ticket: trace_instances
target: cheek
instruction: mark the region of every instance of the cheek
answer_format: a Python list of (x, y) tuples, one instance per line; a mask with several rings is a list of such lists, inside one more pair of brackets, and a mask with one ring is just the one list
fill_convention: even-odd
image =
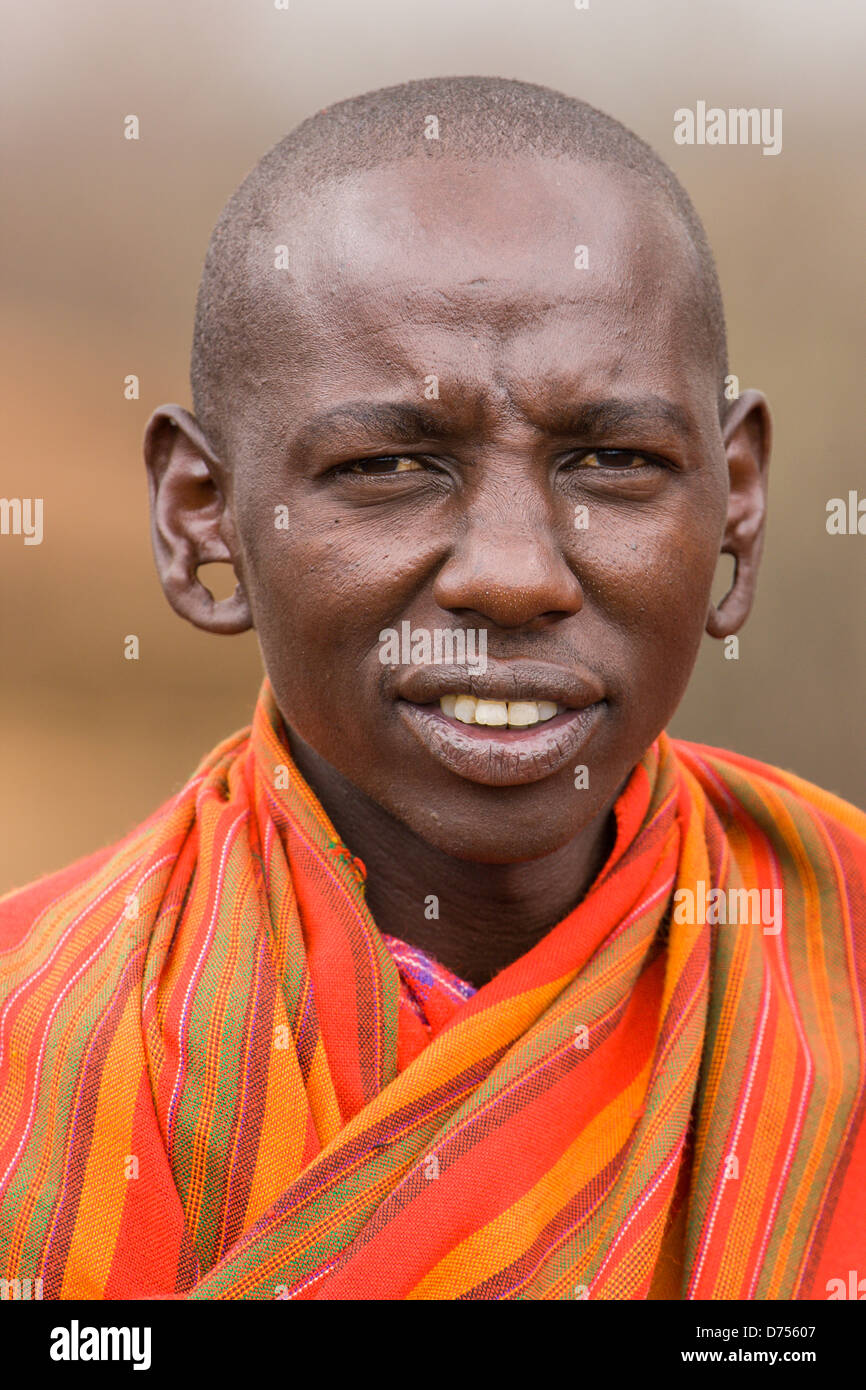
[(574, 564), (584, 589), (588, 611), (595, 615), (605, 656), (605, 673), (624, 696), (640, 680), (642, 698), (658, 698), (660, 709), (677, 702), (689, 678), (703, 634), (718, 554), (715, 523), (669, 513), (653, 515), (647, 508), (625, 525), (610, 518), (600, 523), (592, 540), (589, 534)]
[(419, 552), (419, 527), (403, 537), (378, 527), (374, 536), (371, 522), (360, 513), (356, 517), (306, 516), (296, 507), (285, 530), (268, 530), (269, 520), (247, 527), (245, 540), (246, 580), (265, 665), (284, 713), (303, 736), (318, 722), (331, 724), (338, 710), (354, 705), (357, 725), (363, 723), (363, 707), (357, 699), (361, 691), (380, 684), (386, 669), (379, 660), (380, 631), (400, 624), (431, 565), (431, 557)]
[(378, 596), (351, 557), (347, 557), (335, 537), (286, 536), (261, 547), (256, 555), (253, 568), (253, 603), (258, 633), (263, 645), (273, 645), (288, 661), (302, 656), (308, 661), (325, 649), (336, 657), (359, 648), (370, 608), (374, 607)]

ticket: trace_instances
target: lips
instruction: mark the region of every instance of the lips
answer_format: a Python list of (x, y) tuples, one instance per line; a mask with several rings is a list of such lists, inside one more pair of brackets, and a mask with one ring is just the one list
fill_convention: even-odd
[[(528, 661), (513, 663), (489, 663), (483, 674), (464, 667), (418, 666), (404, 673), (397, 686), (397, 710), (415, 736), (440, 764), (467, 780), (491, 786), (514, 786), (534, 782), (555, 774), (583, 753), (606, 707), (604, 686), (594, 676), (581, 670)], [(466, 723), (453, 716), (453, 696), (517, 706), (554, 704), (561, 712), (526, 727), (504, 727), (500, 724)]]
[(400, 698), (418, 704), (431, 704), (446, 696), (468, 694), (478, 699), (514, 702), (530, 700), (552, 702), (578, 711), (604, 699), (605, 689), (597, 677), (577, 667), (566, 667), (529, 660), (510, 663), (488, 661), (483, 673), (468, 666), (422, 665), (411, 667), (402, 674), (395, 691)]

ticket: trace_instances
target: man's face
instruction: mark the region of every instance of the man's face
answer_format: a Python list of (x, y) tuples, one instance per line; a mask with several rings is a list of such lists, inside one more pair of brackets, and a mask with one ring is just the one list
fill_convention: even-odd
[[(258, 350), (231, 384), (230, 506), (239, 545), (237, 561), (278, 705), (293, 734), (414, 832), (456, 857), (497, 863), (537, 857), (563, 845), (611, 803), (632, 767), (667, 722), (684, 693), (704, 627), (726, 513), (727, 471), (718, 415), (718, 368), (700, 327), (694, 255), (674, 216), (643, 185), (597, 166), (532, 159), (490, 165), (437, 157), (364, 172), (277, 216), (261, 247), (287, 242), (291, 271), (263, 276)], [(486, 671), (434, 660), (390, 666), (379, 634), (462, 631), (486, 650)], [(492, 699), (479, 714), (496, 719), (514, 706), (514, 726), (461, 723), (448, 694)]]

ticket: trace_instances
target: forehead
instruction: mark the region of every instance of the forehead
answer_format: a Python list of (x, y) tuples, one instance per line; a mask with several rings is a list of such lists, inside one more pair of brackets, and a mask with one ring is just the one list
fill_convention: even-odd
[[(326, 399), (352, 399), (436, 374), (470, 394), (503, 392), (512, 400), (581, 387), (590, 393), (623, 382), (657, 393), (716, 397), (715, 364), (701, 331), (697, 258), (687, 233), (664, 198), (634, 174), (566, 159), (521, 158), (491, 162), (446, 157), (416, 158), (329, 182), (301, 201), (286, 197), (251, 253), (267, 270), (257, 281), (256, 367), (250, 379), (301, 414)], [(270, 271), (275, 244), (286, 245), (288, 269)]]

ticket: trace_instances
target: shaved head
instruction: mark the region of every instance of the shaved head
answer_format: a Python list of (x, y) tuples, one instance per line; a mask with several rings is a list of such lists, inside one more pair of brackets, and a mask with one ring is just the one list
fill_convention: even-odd
[[(515, 80), (473, 76), (419, 80), (368, 93), (336, 104), (305, 120), (264, 155), (226, 205), (211, 236), (199, 289), (191, 361), (191, 381), (195, 413), (212, 447), (228, 463), (232, 452), (228, 430), (230, 401), (264, 327), (269, 276), (280, 273), (274, 269), (274, 245), (286, 241), (285, 228), (295, 202), (307, 201), (320, 187), (408, 159), (419, 161), (453, 158), (479, 163), (536, 157), (607, 166), (633, 182), (636, 192), (661, 198), (684, 230), (693, 259), (697, 332), (718, 377), (720, 407), (727, 361), (724, 313), (716, 268), (700, 219), (675, 175), (646, 143), (617, 121), (584, 102), (548, 88)], [(437, 138), (424, 138), (432, 116), (438, 121)]]

